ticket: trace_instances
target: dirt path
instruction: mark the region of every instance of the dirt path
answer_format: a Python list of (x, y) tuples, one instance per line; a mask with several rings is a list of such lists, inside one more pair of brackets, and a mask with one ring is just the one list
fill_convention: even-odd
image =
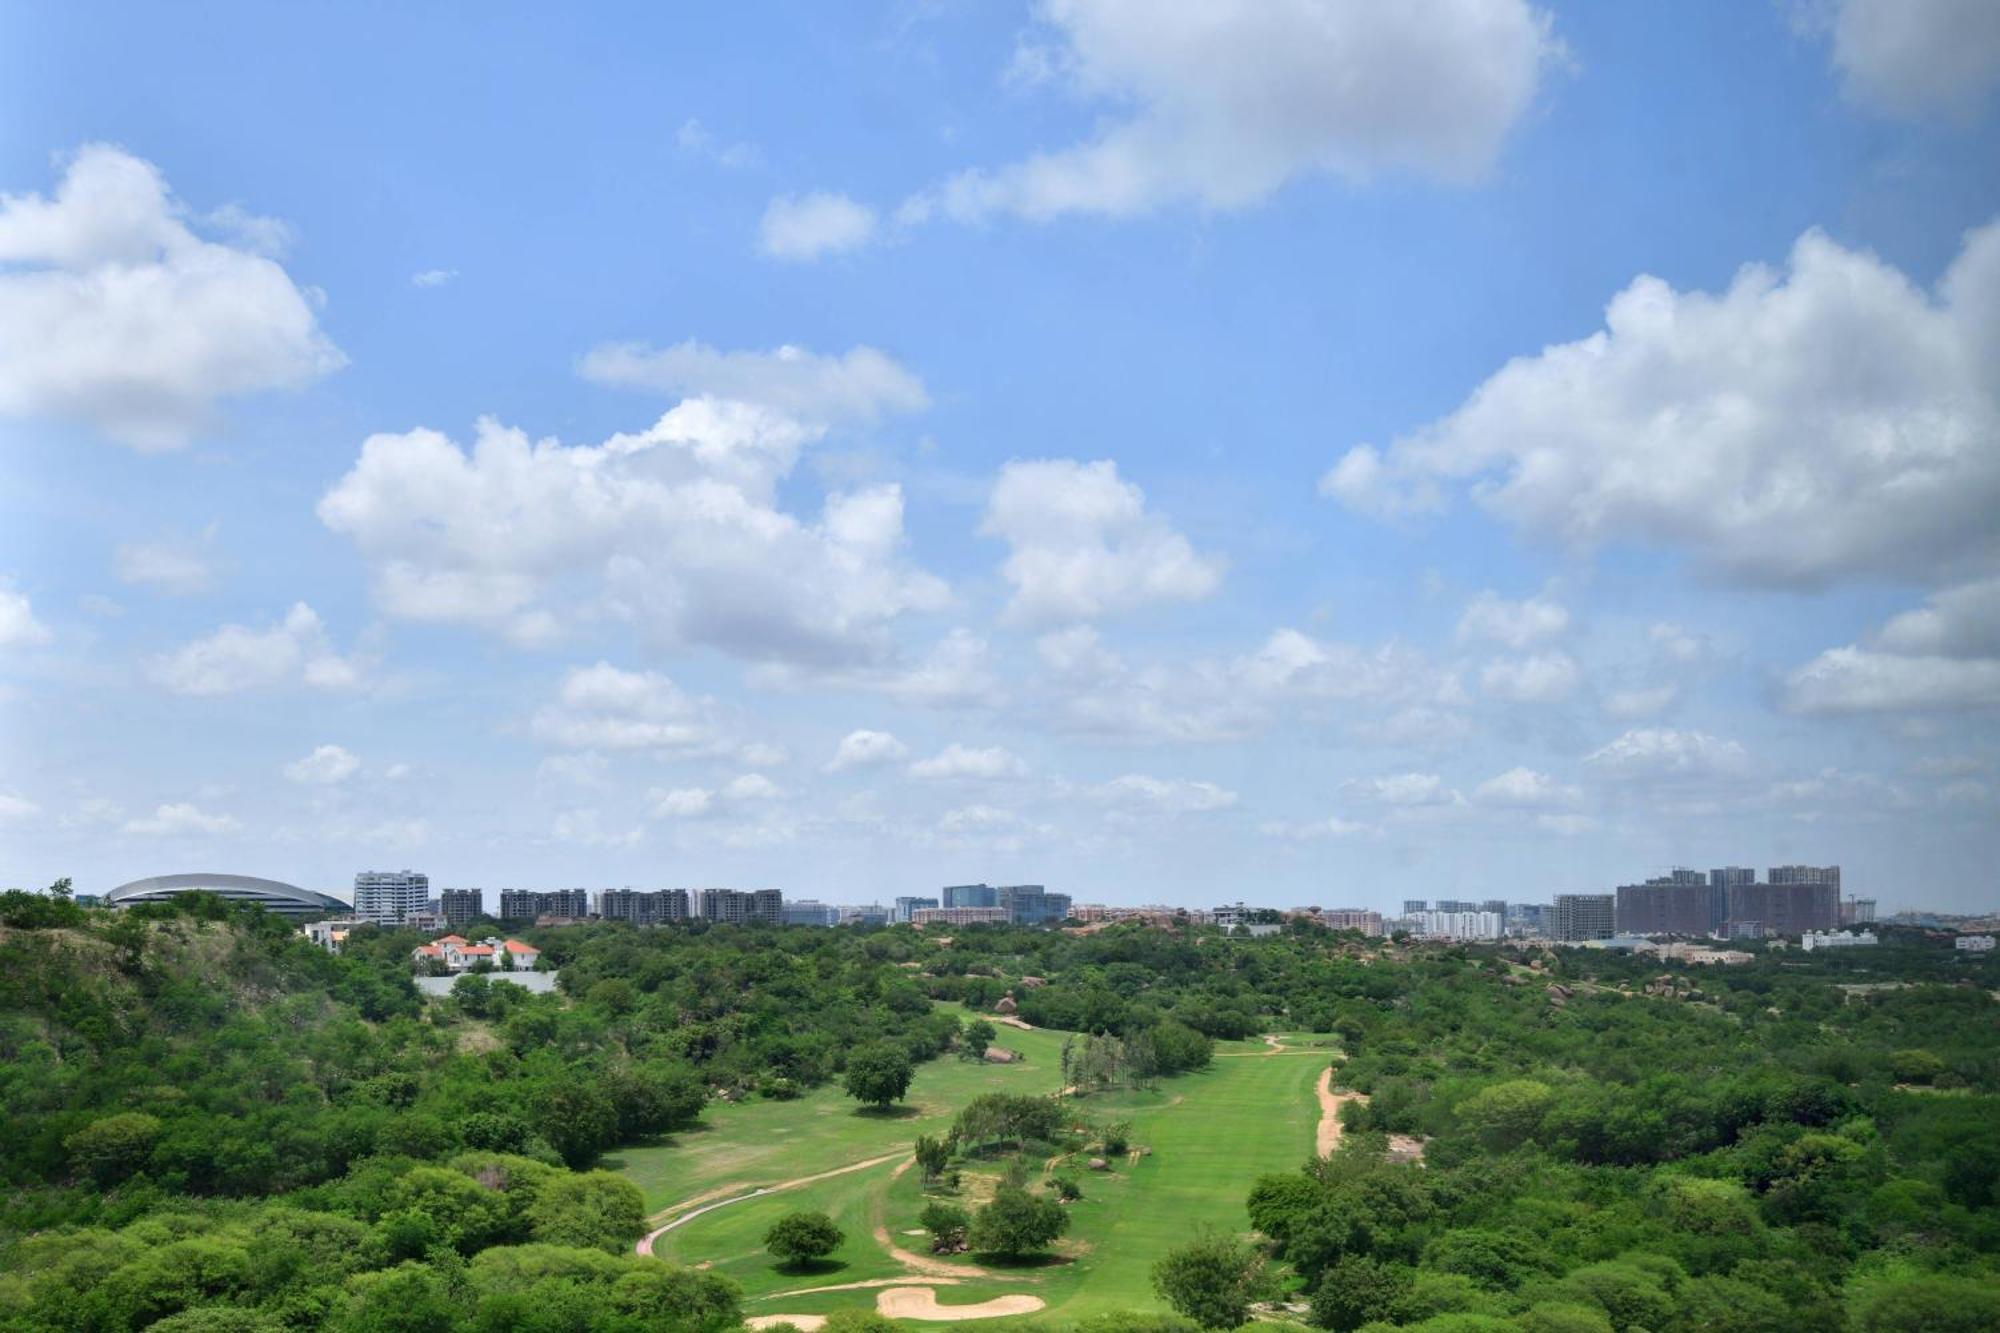
[[(814, 1174), (787, 1180), (691, 1208), (687, 1206), (695, 1200), (684, 1201), (655, 1214), (655, 1218), (678, 1212), (679, 1214), (647, 1234), (635, 1244), (636, 1254), (651, 1256), (658, 1237), (716, 1209), (766, 1195), (795, 1188), (845, 1174), (870, 1168), (895, 1159), (902, 1154), (900, 1150)], [(706, 1197), (712, 1197), (720, 1191), (709, 1191), (706, 1196), (696, 1196), (696, 1200)]]
[(1046, 1307), (1046, 1302), (1040, 1297), (1021, 1294), (1010, 1294), (974, 1304), (947, 1306), (938, 1304), (935, 1291), (929, 1287), (899, 1287), (882, 1290), (877, 1297), (877, 1311), (887, 1318), (953, 1322), (1033, 1313)]
[(1341, 1106), (1348, 1102), (1367, 1102), (1366, 1094), (1352, 1092), (1336, 1093), (1332, 1087), (1333, 1070), (1330, 1065), (1320, 1076), (1316, 1086), (1316, 1092), (1323, 1113), (1317, 1128), (1316, 1143), (1317, 1156), (1329, 1156), (1337, 1147), (1342, 1131), (1338, 1115)]
[[(955, 1279), (968, 1276), (989, 1277), (994, 1275), (977, 1265), (951, 1263), (931, 1256), (921, 1255), (900, 1247), (890, 1234), (879, 1210), (874, 1221), (872, 1235), (877, 1244), (895, 1261), (926, 1278)], [(916, 1161), (912, 1155), (899, 1164), (891, 1174), (891, 1182), (904, 1174)]]
[(1008, 1026), (1025, 1031), (1037, 1031), (1036, 1027), (1013, 1015), (986, 1015), (991, 1022)]

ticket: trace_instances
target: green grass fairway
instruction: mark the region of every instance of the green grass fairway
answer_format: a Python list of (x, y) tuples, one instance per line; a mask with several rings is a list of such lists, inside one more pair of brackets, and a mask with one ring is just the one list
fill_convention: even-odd
[[(983, 1092), (1052, 1093), (1060, 1087), (1060, 1050), (1064, 1034), (999, 1027), (995, 1044), (1024, 1054), (1026, 1062), (1008, 1066), (975, 1063), (948, 1056), (919, 1065), (909, 1093), (908, 1115), (882, 1117), (865, 1111), (836, 1086), (823, 1087), (788, 1103), (755, 1098), (739, 1103), (713, 1103), (703, 1112), (703, 1127), (653, 1145), (624, 1148), (606, 1158), (605, 1168), (623, 1172), (643, 1190), (649, 1212), (724, 1186), (740, 1186), (743, 1191), (824, 1171), (906, 1147), (920, 1134), (943, 1134), (958, 1109)], [(964, 1009), (943, 1005), (944, 1010), (967, 1018)], [(843, 1177), (830, 1184), (852, 1188)]]
[[(1248, 1230), (1242, 1202), (1257, 1174), (1294, 1170), (1312, 1154), (1318, 1114), (1314, 1083), (1332, 1052), (1325, 1036), (1297, 1034), (1276, 1054), (1262, 1041), (1218, 1043), (1218, 1059), (1205, 1071), (1162, 1081), (1156, 1089), (1080, 1099), (1074, 1105), (1095, 1120), (1130, 1118), (1134, 1143), (1152, 1147), (1152, 1154), (1098, 1174), (1070, 1165), (1085, 1187), (1059, 1262), (1003, 1270), (937, 1288), (947, 1304), (974, 1302), (1016, 1291), (1047, 1301), (1046, 1315), (1074, 1317), (1110, 1310), (1160, 1310), (1148, 1273), (1155, 1258), (1206, 1224), (1234, 1234)], [(679, 1263), (705, 1262), (744, 1285), (747, 1314), (816, 1313), (873, 1306), (873, 1289), (811, 1290), (885, 1278), (925, 1282), (886, 1254), (872, 1234), (881, 1224), (896, 1245), (927, 1255), (926, 1238), (900, 1234), (914, 1227), (924, 1200), (914, 1169), (896, 1175), (894, 1161), (715, 1210), (661, 1237), (656, 1252)], [(719, 1107), (708, 1114), (714, 1128), (673, 1146), (627, 1152), (621, 1165), (642, 1185), (653, 1208), (727, 1183), (749, 1187), (811, 1174), (894, 1150), (921, 1132), (940, 1131), (956, 1108), (983, 1090), (1053, 1091), (1063, 1034), (1002, 1029), (1002, 1044), (1027, 1051), (1033, 1063), (1012, 1069), (945, 1061), (923, 1067), (912, 1093), (923, 1114), (901, 1121), (858, 1117), (826, 1089), (798, 1102)], [(762, 1234), (779, 1215), (804, 1207), (828, 1212), (847, 1234), (844, 1245), (825, 1263), (807, 1272), (778, 1270), (762, 1249)]]

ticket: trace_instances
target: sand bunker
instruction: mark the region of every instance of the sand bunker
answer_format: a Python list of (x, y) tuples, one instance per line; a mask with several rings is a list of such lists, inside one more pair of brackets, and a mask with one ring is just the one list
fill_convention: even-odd
[(928, 1287), (898, 1287), (882, 1290), (877, 1297), (877, 1311), (886, 1317), (930, 1321), (961, 1321), (1032, 1313), (1045, 1308), (1045, 1301), (1035, 1296), (1012, 1294), (973, 1304), (945, 1306), (937, 1303), (935, 1290)]
[(827, 1316), (819, 1314), (799, 1314), (797, 1315), (776, 1315), (758, 1316), (745, 1319), (744, 1324), (752, 1330), (761, 1330), (784, 1324), (794, 1325), (805, 1333), (810, 1333), (823, 1327), (827, 1320)]

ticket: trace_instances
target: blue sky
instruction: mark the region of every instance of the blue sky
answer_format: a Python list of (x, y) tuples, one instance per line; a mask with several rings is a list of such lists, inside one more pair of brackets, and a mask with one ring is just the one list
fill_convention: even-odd
[(0, 5), (0, 880), (101, 889), (140, 875), (206, 867), (341, 888), (358, 868), (414, 865), (443, 885), (775, 885), (792, 895), (863, 901), (965, 880), (1038, 880), (1087, 900), (1395, 905), (1408, 896), (1544, 898), (1686, 865), (1842, 862), (1849, 886), (1893, 906), (1992, 907), (2000, 835), (2000, 201), (2000, 17), (1948, 0), (1606, 6), (1501, 0), (1188, 5), (1058, 0), (1036, 5), (504, 8)]

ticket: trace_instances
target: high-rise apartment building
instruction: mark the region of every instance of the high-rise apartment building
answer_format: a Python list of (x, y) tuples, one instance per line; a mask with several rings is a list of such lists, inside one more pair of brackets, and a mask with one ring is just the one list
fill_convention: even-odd
[(1613, 894), (1558, 894), (1554, 896), (1552, 937), (1557, 940), (1571, 942), (1610, 938), (1616, 933), (1616, 900)]
[(1679, 867), (1666, 876), (1649, 879), (1642, 884), (1620, 886), (1616, 891), (1616, 929), (1621, 934), (1705, 936), (1720, 930), (1726, 918), (1726, 890), (1714, 884), (1715, 871), (1708, 875)]
[(1383, 935), (1383, 921), (1380, 913), (1371, 909), (1353, 908), (1333, 908), (1320, 911), (1316, 919), (1325, 927), (1335, 930), (1355, 930), (1369, 936), (1379, 937)]
[(1429, 900), (1403, 900), (1403, 915), (1407, 917), (1419, 914), (1429, 910)]
[(385, 927), (401, 925), (407, 918), (422, 912), (429, 898), (428, 875), (408, 870), (392, 872), (360, 872), (354, 878), (354, 914), (357, 919)]
[(944, 886), (941, 892), (943, 908), (994, 908), (1000, 906), (998, 889), (983, 883), (978, 884)]
[(1510, 903), (1508, 907), (1506, 917), (1509, 933), (1518, 935), (1535, 936), (1545, 935), (1550, 928), (1551, 907), (1543, 904)]
[(502, 920), (532, 922), (544, 916), (561, 919), (584, 919), (591, 914), (589, 890), (581, 888), (562, 890), (501, 890), (499, 897), (499, 913)]
[(993, 906), (947, 906), (938, 908), (922, 908), (913, 910), (912, 923), (919, 926), (937, 924), (960, 926), (987, 924), (1005, 924), (1009, 918), (1005, 909)]
[(783, 924), (794, 926), (831, 927), (838, 925), (840, 920), (840, 908), (834, 905), (808, 899), (785, 902), (782, 911)]
[(456, 926), (467, 924), (483, 915), (483, 891), (478, 888), (446, 888), (441, 891), (441, 911), (447, 925)]
[(1877, 910), (1877, 903), (1875, 899), (1850, 897), (1841, 900), (1839, 907), (1839, 924), (1843, 926), (1869, 924), (1876, 920)]
[(621, 889), (602, 891), (598, 896), (598, 915), (605, 920), (628, 922), (636, 926), (651, 926), (685, 922), (690, 914), (690, 896), (684, 888), (652, 891)]
[(1411, 919), (1416, 933), (1428, 938), (1460, 941), (1497, 940), (1504, 934), (1505, 920), (1502, 914), (1478, 910), (1449, 912), (1440, 910), (1415, 914)]
[[(1742, 936), (1799, 936), (1808, 931), (1831, 931), (1839, 925), (1838, 868), (1833, 868), (1832, 880), (1797, 879), (1734, 886), (1729, 890), (1727, 912), (1730, 934)], [(1806, 867), (1782, 867), (1772, 870), (1800, 870)]]
[(1043, 925), (1058, 924), (1067, 917), (1071, 904), (1070, 895), (1048, 892), (1043, 885), (1013, 885), (997, 887), (995, 905), (1005, 909), (1010, 921), (1019, 925)]
[(1841, 868), (1837, 865), (1822, 867), (1798, 865), (1771, 866), (1766, 881), (1774, 886), (1812, 885), (1817, 886), (1829, 886), (1834, 890), (1837, 899), (1841, 883)]
[(779, 925), (783, 923), (783, 899), (779, 890), (742, 891), (717, 888), (695, 890), (690, 902), (693, 913), (699, 919), (715, 923)]

